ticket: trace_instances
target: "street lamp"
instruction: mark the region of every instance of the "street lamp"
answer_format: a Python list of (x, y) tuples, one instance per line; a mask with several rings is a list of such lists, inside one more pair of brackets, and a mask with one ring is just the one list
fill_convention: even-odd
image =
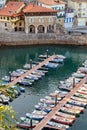
[(48, 48), (46, 51), (47, 59), (48, 57)]

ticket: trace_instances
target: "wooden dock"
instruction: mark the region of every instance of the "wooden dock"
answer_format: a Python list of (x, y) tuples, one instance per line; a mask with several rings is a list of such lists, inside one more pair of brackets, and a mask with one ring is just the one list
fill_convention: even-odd
[[(51, 112), (37, 125), (34, 129), (35, 130), (41, 130), (45, 127), (47, 127), (47, 122), (51, 120), (52, 116), (54, 116), (56, 112), (60, 110), (61, 106), (62, 107), (70, 100), (71, 96), (73, 96), (76, 91), (86, 82), (87, 78), (87, 76), (84, 78), (83, 78), (79, 84), (75, 84), (74, 88), (68, 93), (70, 94), (67, 94), (67, 95), (63, 100), (59, 102), (57, 106), (53, 108)], [(50, 126), (49, 127), (50, 129)]]
[[(86, 82), (87, 76), (84, 78), (83, 78), (79, 84), (75, 84), (73, 89), (69, 92), (65, 98), (57, 104), (47, 116), (38, 124), (36, 126), (34, 129), (35, 130), (41, 130), (45, 127), (54, 128), (52, 127), (47, 125), (47, 122), (50, 121), (57, 111), (59, 111), (61, 107), (62, 107), (70, 100), (71, 96), (73, 96), (76, 91)], [(15, 85), (15, 84), (26, 76), (30, 74), (34, 71), (36, 71), (36, 70), (41, 68), (44, 64), (50, 61), (57, 56), (55, 55), (53, 55), (47, 58), (43, 61), (38, 64), (38, 65), (33, 67), (33, 68), (29, 70), (25, 73), (21, 75), (21, 76), (17, 78), (13, 81), (9, 83), (9, 86)]]
[(55, 55), (53, 55), (47, 58), (43, 61), (41, 62), (37, 65), (33, 67), (31, 68), (33, 69), (28, 70), (28, 71), (17, 78), (13, 80), (13, 81), (9, 83), (9, 86), (15, 85), (15, 84), (26, 76), (30, 74), (34, 71), (38, 70), (39, 69), (45, 64), (50, 61), (57, 56)]

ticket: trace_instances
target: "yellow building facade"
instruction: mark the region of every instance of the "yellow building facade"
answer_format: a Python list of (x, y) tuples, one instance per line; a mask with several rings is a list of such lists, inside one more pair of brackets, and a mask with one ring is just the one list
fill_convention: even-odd
[(23, 8), (24, 6), (25, 8), (25, 6), (24, 2), (8, 2), (6, 6), (2, 9), (0, 11), (0, 28), (4, 30), (15, 31), (24, 31), (24, 27), (25, 25), (24, 20), (24, 16), (22, 12), (21, 12)]

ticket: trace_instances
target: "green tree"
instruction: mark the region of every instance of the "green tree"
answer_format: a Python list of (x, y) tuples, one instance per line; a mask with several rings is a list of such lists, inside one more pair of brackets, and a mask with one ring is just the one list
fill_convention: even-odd
[(14, 130), (15, 125), (16, 121), (15, 116), (16, 112), (13, 110), (11, 106), (7, 105), (3, 106), (5, 105), (1, 105), (0, 108), (0, 130)]

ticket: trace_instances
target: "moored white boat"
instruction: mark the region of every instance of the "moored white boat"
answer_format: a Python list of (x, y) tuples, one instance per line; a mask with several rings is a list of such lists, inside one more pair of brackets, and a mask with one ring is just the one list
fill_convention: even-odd
[(87, 91), (84, 91), (80, 89), (76, 91), (78, 92), (78, 93), (87, 95)]
[(37, 114), (30, 113), (32, 114), (28, 113), (26, 113), (26, 117), (28, 118), (32, 118), (30, 119), (41, 121), (44, 117), (44, 116)]
[(87, 100), (85, 99), (83, 99), (79, 97), (71, 96), (71, 99), (78, 101), (83, 102), (87, 104)]
[(64, 82), (61, 81), (58, 87), (58, 88), (62, 90), (66, 90), (69, 91), (73, 88), (72, 83), (63, 81)]
[(77, 97), (84, 98), (82, 99), (87, 99), (87, 95), (76, 92), (74, 95)]
[(64, 63), (64, 59), (62, 58), (56, 58), (58, 57), (54, 58), (49, 62), (56, 63)]
[(34, 128), (36, 126), (34, 125), (32, 126), (28, 123), (21, 122), (17, 122), (16, 125), (17, 127), (25, 129)]
[(80, 112), (84, 112), (84, 107), (77, 106), (69, 104), (65, 104), (65, 107), (70, 108), (74, 108), (72, 109), (79, 110)]
[(62, 107), (60, 110), (63, 112), (74, 115), (78, 117), (80, 115), (80, 111), (79, 110), (75, 110), (70, 108)]
[(44, 112), (48, 113), (53, 109), (49, 107), (45, 104), (37, 103), (39, 104), (35, 105), (35, 109), (41, 111), (46, 111)]
[(73, 77), (78, 78), (84, 78), (85, 76), (85, 74), (80, 72), (76, 72), (72, 74)]
[(9, 97), (4, 95), (5, 94), (0, 94), (0, 103), (7, 104), (9, 104), (10, 98)]
[[(31, 69), (31, 65), (27, 63), (23, 66), (25, 69)], [(32, 64), (32, 68), (36, 66), (36, 64)]]
[(10, 76), (4, 76), (2, 79), (2, 81), (6, 82), (10, 82)]
[(83, 107), (86, 107), (86, 103), (79, 102), (72, 99), (71, 99), (67, 102), (70, 104)]
[(45, 111), (41, 110), (42, 111), (38, 110), (34, 110), (32, 113), (32, 114), (43, 115), (41, 116), (46, 116), (47, 114)]
[(17, 84), (25, 86), (32, 86), (32, 82), (27, 81), (23, 79), (23, 80), (18, 81)]
[(47, 124), (48, 125), (54, 127), (56, 127), (58, 129), (63, 129), (68, 130), (69, 129), (69, 125), (66, 125), (52, 121), (48, 121)]
[(64, 60), (67, 58), (63, 55), (58, 54), (57, 56), (56, 54), (56, 58), (62, 58)]
[[(39, 58), (47, 58), (47, 55), (46, 54), (42, 55), (43, 54), (39, 55)], [(49, 54), (48, 57), (50, 56)]]
[(53, 116), (52, 119), (53, 121), (64, 124), (68, 125), (72, 125), (72, 124), (74, 120), (69, 118), (62, 117), (58, 116)]
[(48, 98), (48, 100), (44, 98), (41, 98), (40, 101), (42, 103), (50, 104), (51, 105), (56, 105), (54, 104), (59, 102), (57, 100), (57, 102), (54, 100), (50, 99), (50, 101)]
[(76, 119), (75, 115), (73, 115), (59, 111), (55, 113), (57, 114), (55, 115), (59, 115), (57, 116), (68, 118), (76, 120), (74, 119)]
[(56, 101), (55, 100), (59, 101), (63, 98), (59, 97), (55, 96), (56, 97), (49, 96), (45, 96), (45, 99), (50, 100)]
[(45, 66), (45, 67), (53, 69), (56, 69), (57, 68), (59, 64), (55, 63), (48, 62), (44, 64)]
[(79, 70), (78, 71), (82, 72), (83, 73), (87, 74), (87, 67), (81, 67), (77, 69)]

